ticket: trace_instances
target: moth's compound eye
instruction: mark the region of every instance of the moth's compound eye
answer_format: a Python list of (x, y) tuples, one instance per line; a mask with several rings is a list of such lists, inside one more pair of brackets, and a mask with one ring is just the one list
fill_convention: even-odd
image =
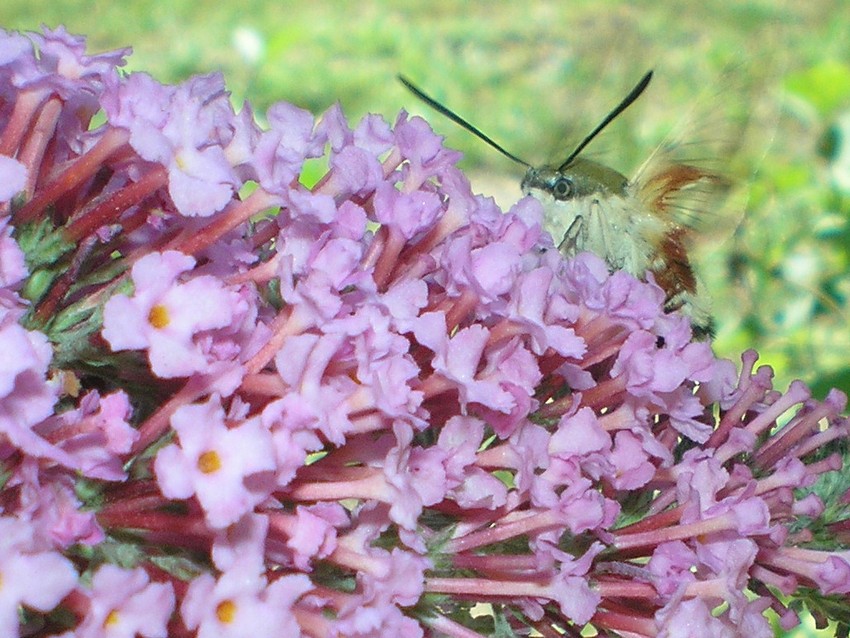
[(552, 184), (552, 193), (556, 200), (566, 200), (573, 194), (573, 184), (571, 180), (565, 177), (560, 177)]

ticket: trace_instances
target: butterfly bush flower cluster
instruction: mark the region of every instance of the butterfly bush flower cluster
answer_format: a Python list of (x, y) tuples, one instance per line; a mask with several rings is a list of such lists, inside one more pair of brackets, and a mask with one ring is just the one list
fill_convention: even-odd
[[(542, 228), (540, 204), (526, 197), (505, 214), (489, 198), (473, 195), (457, 159), (422, 119), (401, 113), (393, 123), (371, 114), (351, 128), (337, 105), (318, 118), (284, 101), (269, 108), (261, 127), (248, 105), (234, 111), (220, 75), (196, 76), (175, 87), (120, 69), (128, 50), (89, 56), (82, 38), (46, 28), (42, 33), (0, 33), (0, 632), (4, 636), (154, 637), (269, 636), (578, 636), (588, 625), (609, 636), (772, 636), (769, 618), (790, 629), (805, 605), (821, 620), (846, 616), (850, 578), (848, 486), (842, 453), (848, 432), (845, 395), (835, 390), (818, 402), (800, 382), (778, 391), (752, 351), (739, 364), (715, 358), (708, 343), (692, 340), (688, 319), (664, 312), (660, 287), (614, 271), (590, 253), (565, 261)], [(300, 179), (306, 163), (325, 157), (328, 172), (309, 189)]]

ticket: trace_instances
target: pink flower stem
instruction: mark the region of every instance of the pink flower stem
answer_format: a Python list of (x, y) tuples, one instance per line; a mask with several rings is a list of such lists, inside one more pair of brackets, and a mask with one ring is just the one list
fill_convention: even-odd
[(196, 229), (185, 232), (170, 242), (163, 250), (178, 250), (188, 255), (197, 256), (227, 233), (248, 220), (253, 216), (265, 210), (282, 204), (281, 198), (258, 187), (247, 199), (233, 203), (220, 213), (216, 217), (211, 223), (202, 228), (199, 233)]
[[(342, 537), (337, 546), (328, 558), (337, 565), (355, 571), (359, 571), (367, 573), (379, 573), (382, 568), (382, 561), (371, 557), (361, 552), (346, 546), (346, 538)], [(355, 540), (352, 545), (357, 546), (358, 542)]]
[(272, 219), (265, 222), (258, 223), (254, 234), (248, 238), (252, 247), (256, 249), (275, 238), (279, 231), (279, 226)]
[[(595, 386), (581, 393), (581, 404), (596, 409), (609, 406), (617, 401), (621, 393), (625, 391), (628, 381), (624, 374), (614, 378), (602, 380)], [(575, 400), (575, 396), (571, 394), (553, 402), (545, 404), (538, 412), (539, 416), (546, 418), (558, 417), (567, 412)]]
[(145, 174), (137, 181), (129, 184), (79, 218), (72, 220), (65, 229), (65, 237), (72, 242), (76, 242), (88, 236), (99, 228), (107, 224), (117, 222), (124, 211), (139, 203), (146, 197), (165, 185), (167, 181), (167, 172), (164, 167), (158, 166)]
[(388, 237), (388, 232), (383, 227), (375, 233), (371, 242), (366, 248), (360, 263), (360, 267), (365, 271), (374, 270), (376, 264), (379, 258), (384, 251), (384, 247)]
[(617, 377), (600, 381), (597, 385), (582, 392), (582, 404), (597, 409), (602, 407), (606, 407), (618, 401), (620, 394), (626, 390), (628, 383), (627, 375), (619, 375)]
[(330, 621), (319, 612), (305, 609), (298, 605), (292, 607), (291, 611), (297, 620), (302, 635), (311, 638), (319, 638), (330, 635), (331, 631)]
[(111, 513), (104, 511), (98, 512), (97, 519), (100, 524), (108, 528), (135, 529), (146, 531), (146, 537), (156, 534), (160, 539), (166, 537), (172, 542), (189, 547), (208, 546), (210, 533), (205, 523), (203, 516), (199, 514), (193, 516), (146, 510), (148, 511), (128, 511)]
[[(763, 412), (749, 422), (746, 427), (748, 431), (757, 436), (763, 431), (772, 427), (778, 418), (796, 404), (805, 401), (810, 397), (810, 393), (806, 387), (800, 382), (792, 382), (789, 387), (787, 392), (780, 397), (776, 402), (772, 404)], [(782, 438), (780, 430), (780, 435), (777, 440)]]
[(277, 398), (283, 395), (287, 388), (286, 384), (282, 380), (279, 375), (271, 373), (261, 373), (249, 374), (244, 376), (240, 387), (242, 391), (253, 396), (271, 398)]
[(79, 268), (93, 247), (93, 241), (86, 241), (79, 245), (68, 269), (53, 282), (48, 291), (35, 307), (34, 318), (43, 325), (46, 325), (55, 314), (71, 288), (78, 279)]
[(474, 291), (467, 289), (462, 292), (460, 298), (454, 300), (452, 305), (446, 314), (446, 323), (449, 334), (462, 323), (461, 322), (469, 316), (480, 301), (479, 297)]
[(446, 636), (450, 638), (486, 638), (484, 635), (470, 629), (442, 615), (434, 615), (428, 617), (426, 621), (429, 627), (436, 632), (434, 635)]
[(537, 582), (530, 580), (523, 581), (513, 580), (495, 580), (480, 578), (448, 578), (430, 577), (426, 579), (425, 588), (426, 592), (466, 596), (479, 600), (484, 599), (498, 600), (526, 596), (551, 599), (549, 582)]
[(95, 174), (112, 154), (125, 145), (129, 139), (129, 132), (123, 129), (113, 128), (107, 131), (90, 150), (76, 160), (63, 172), (22, 207), (15, 215), (16, 224), (25, 223), (36, 218), (51, 204), (64, 194)]
[(204, 377), (191, 377), (182, 388), (178, 391), (145, 421), (141, 425), (138, 430), (139, 436), (126, 457), (131, 458), (146, 448), (164, 434), (170, 425), (169, 421), (171, 417), (178, 408), (190, 403), (208, 391), (208, 380)]
[(231, 285), (238, 285), (248, 282), (252, 282), (261, 285), (266, 283), (278, 276), (281, 257), (276, 256), (260, 263), (247, 271), (235, 273), (226, 277), (226, 282)]
[(445, 545), (448, 553), (465, 551), (495, 543), (526, 534), (531, 534), (553, 528), (563, 527), (563, 522), (557, 512), (550, 510), (528, 514), (518, 520), (495, 525), (484, 530), (454, 539)]
[(144, 510), (153, 509), (165, 505), (165, 500), (161, 494), (156, 493), (151, 495), (144, 496), (123, 498), (120, 500), (108, 503), (98, 512), (98, 516), (103, 516), (107, 518), (113, 518), (118, 517), (125, 512), (131, 512), (135, 513)]
[(533, 555), (499, 555), (460, 553), (453, 556), (452, 564), (459, 569), (470, 569), (482, 574), (486, 574), (492, 578), (505, 578), (520, 575), (531, 575), (539, 571), (539, 559)]
[(604, 627), (616, 632), (629, 635), (635, 638), (645, 637), (650, 638), (658, 635), (658, 627), (654, 618), (650, 617), (641, 616), (634, 613), (625, 613), (600, 610), (593, 617), (592, 621), (596, 627)]
[(25, 195), (28, 200), (33, 196), (39, 173), (35, 168), (41, 166), (47, 148), (54, 135), (56, 126), (63, 104), (59, 98), (53, 97), (47, 101), (36, 119), (29, 137), (18, 155), (18, 160), (30, 169), (27, 176), (27, 181), (24, 188)]
[(715, 448), (719, 446), (721, 442), (725, 441), (731, 429), (740, 425), (742, 419), (752, 405), (764, 394), (765, 388), (759, 384), (755, 383), (750, 383), (743, 391), (734, 405), (725, 412), (722, 416), (719, 425), (712, 434), (706, 444), (708, 447)]
[(388, 499), (386, 482), (382, 473), (376, 472), (371, 476), (351, 481), (310, 482), (297, 485), (286, 491), (287, 498), (300, 501), (336, 501), (348, 498), (376, 499), (384, 501)]
[(384, 177), (386, 178), (401, 164), (404, 159), (400, 151), (397, 147), (394, 147), (382, 163), (382, 169)]
[(791, 449), (803, 439), (815, 432), (818, 422), (822, 419), (829, 416), (831, 411), (827, 404), (821, 404), (810, 413), (791, 421), (776, 434), (756, 453), (755, 458), (758, 467), (763, 468), (773, 467), (780, 459), (789, 454)]
[(246, 375), (257, 374), (264, 368), (279, 350), (286, 339), (291, 336), (302, 332), (305, 326), (300, 315), (297, 311), (293, 312), (291, 308), (284, 308), (275, 318), (270, 326), (271, 336), (266, 344), (264, 344), (256, 354), (244, 364)]
[(649, 601), (654, 600), (658, 595), (656, 588), (651, 584), (647, 582), (623, 579), (610, 580), (600, 578), (594, 583), (594, 588), (602, 597), (607, 598), (639, 599)]
[(406, 241), (401, 232), (394, 228), (385, 226), (378, 233), (386, 236), (386, 242), (374, 268), (373, 277), (378, 288), (381, 289), (386, 286), (397, 263), (400, 252), (404, 248)]
[(667, 528), (640, 533), (625, 534), (616, 533), (613, 546), (620, 550), (656, 546), (664, 542), (698, 537), (702, 535), (735, 529), (735, 520), (731, 512), (716, 517), (688, 524), (682, 524)]
[(22, 91), (16, 100), (12, 112), (9, 117), (5, 128), (0, 139), (0, 154), (13, 157), (25, 134), (31, 129), (30, 124), (38, 107), (44, 100), (47, 94), (46, 90), (41, 88)]

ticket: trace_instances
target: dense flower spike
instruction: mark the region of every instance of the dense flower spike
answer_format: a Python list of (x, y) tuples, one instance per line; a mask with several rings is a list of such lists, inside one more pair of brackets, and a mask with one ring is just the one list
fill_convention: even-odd
[[(352, 130), (337, 105), (319, 118), (284, 102), (268, 109), (268, 131), (258, 127), (248, 106), (234, 113), (220, 76), (195, 77), (178, 86), (163, 86), (145, 74), (119, 74), (126, 51), (88, 57), (82, 39), (49, 29), (40, 34), (0, 33), (0, 524), (0, 619), (4, 636), (394, 636), (579, 635), (588, 624), (607, 636), (771, 636), (766, 610), (778, 612), (782, 628), (794, 625), (801, 600), (820, 618), (832, 613), (845, 629), (850, 570), (844, 446), (846, 397), (836, 390), (820, 403), (798, 382), (784, 394), (771, 388), (771, 372), (747, 351), (741, 372), (691, 337), (688, 319), (663, 312), (664, 293), (585, 254), (565, 263), (542, 228), (539, 203), (525, 198), (506, 214), (472, 190), (442, 142), (422, 119), (400, 114), (393, 125), (371, 114)], [(329, 171), (312, 189), (299, 182), (304, 160), (326, 155)], [(490, 603), (490, 614), (472, 616), (476, 603)]]

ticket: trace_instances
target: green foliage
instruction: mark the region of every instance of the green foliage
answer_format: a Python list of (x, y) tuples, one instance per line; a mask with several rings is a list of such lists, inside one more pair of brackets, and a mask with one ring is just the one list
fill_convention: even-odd
[[(147, 559), (137, 543), (123, 542), (117, 539), (108, 538), (103, 541), (94, 545), (81, 545), (75, 546), (75, 552), (88, 562), (97, 566), (104, 564), (113, 564), (126, 569), (133, 568)], [(89, 582), (95, 568), (83, 575), (84, 582)]]
[(808, 102), (823, 114), (830, 114), (842, 109), (846, 109), (850, 104), (850, 65), (841, 61), (829, 58), (818, 62), (811, 67), (791, 74), (787, 78), (785, 85), (790, 92), (797, 95)]
[[(826, 596), (813, 589), (804, 589), (795, 599), (790, 606), (799, 613), (804, 610), (809, 612), (816, 620), (816, 625), (818, 629), (828, 630), (828, 625), (834, 625), (834, 631), (826, 634), (839, 638), (847, 638), (850, 631), (850, 607), (848, 607), (846, 597), (836, 595)], [(831, 623), (827, 623), (826, 618), (832, 619)]]
[(74, 249), (74, 245), (65, 239), (62, 232), (54, 229), (54, 222), (50, 219), (46, 218), (21, 226), (16, 234), (15, 238), (27, 258), (27, 269), (30, 274), (22, 291), (23, 297), (34, 303), (41, 299), (47, 292), (56, 279), (67, 269), (67, 263), (63, 263), (63, 258)]

